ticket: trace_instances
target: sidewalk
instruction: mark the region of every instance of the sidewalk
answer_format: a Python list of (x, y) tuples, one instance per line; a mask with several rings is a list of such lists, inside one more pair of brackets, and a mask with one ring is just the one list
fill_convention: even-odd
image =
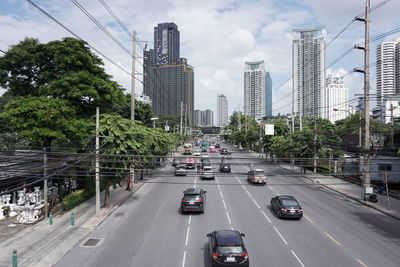
[[(348, 197), (370, 207), (394, 218), (400, 220), (400, 200), (389, 196), (377, 194), (378, 202), (374, 203), (367, 201), (361, 200), (361, 186), (357, 184), (349, 182), (345, 180), (328, 175), (326, 175), (319, 173), (311, 173), (301, 174), (301, 175), (317, 184), (321, 185), (332, 190)], [(279, 166), (285, 169), (290, 170), (296, 174), (300, 174), (300, 168), (292, 165), (288, 163), (283, 163), (275, 163)]]
[[(8, 221), (0, 224), (0, 266), (12, 266), (12, 254), (14, 249), (17, 250), (18, 260), (18, 266), (51, 266), (56, 263), (86, 235), (98, 225), (102, 223), (115, 209), (125, 201), (144, 184), (145, 180), (133, 185), (133, 191), (126, 191), (125, 188), (119, 188), (115, 190), (111, 188), (110, 193), (110, 208), (102, 208), (98, 216), (95, 215), (95, 196), (71, 210), (62, 214), (53, 216), (53, 224), (49, 226), (49, 220), (43, 220), (33, 225), (16, 225), (15, 229), (7, 226), (16, 219), (8, 219)], [(75, 223), (73, 227), (71, 224), (71, 214), (74, 213)], [(104, 192), (101, 192), (101, 205), (103, 202)]]

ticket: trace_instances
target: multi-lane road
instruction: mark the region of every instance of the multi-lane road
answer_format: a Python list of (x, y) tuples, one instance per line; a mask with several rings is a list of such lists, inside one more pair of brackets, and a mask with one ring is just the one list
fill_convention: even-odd
[[(400, 267), (400, 222), (393, 219), (321, 186), (313, 184), (305, 178), (294, 175), (274, 164), (260, 161), (255, 157), (227, 146), (233, 151), (232, 166), (232, 173), (218, 173), (219, 154), (210, 154), (217, 172), (215, 180), (200, 180), (195, 170), (189, 170), (186, 177), (173, 177), (173, 167), (168, 167), (164, 175), (152, 179), (147, 183), (105, 221), (87, 236), (62, 259), (56, 266), (78, 266), (195, 267), (209, 266), (206, 234), (219, 229), (235, 229), (246, 234), (245, 241), (249, 253), (250, 265), (255, 267), (272, 266), (391, 266)], [(278, 194), (287, 194), (295, 196), (304, 210), (304, 217), (300, 220), (279, 220), (269, 208), (270, 199)], [(207, 191), (207, 206), (204, 214), (180, 214), (180, 200), (185, 189), (190, 187), (200, 187)], [(250, 162), (266, 170), (270, 178), (266, 186), (248, 184), (244, 174), (248, 170)], [(85, 247), (81, 245), (89, 239), (101, 240), (93, 247)]]

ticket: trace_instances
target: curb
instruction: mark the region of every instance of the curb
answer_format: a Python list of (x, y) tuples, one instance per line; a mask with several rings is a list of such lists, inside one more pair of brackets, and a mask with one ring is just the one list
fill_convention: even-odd
[[(359, 197), (353, 197), (355, 196), (343, 192), (333, 188), (328, 185), (322, 184), (323, 183), (319, 183), (317, 184), (325, 187), (335, 192), (345, 196), (369, 207), (384, 214), (397, 220), (400, 220), (400, 216), (392, 213), (392, 212), (384, 210), (376, 206), (358, 198)], [(293, 173), (293, 171), (289, 169), (287, 169), (283, 167), (278, 163), (274, 163), (280, 167)], [(315, 181), (313, 179), (308, 177), (309, 176), (300, 175), (303, 177), (311, 181)]]

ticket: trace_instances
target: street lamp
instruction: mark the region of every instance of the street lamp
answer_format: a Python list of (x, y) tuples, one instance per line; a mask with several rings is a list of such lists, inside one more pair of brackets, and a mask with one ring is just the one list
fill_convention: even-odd
[(157, 128), (155, 126), (155, 121), (159, 119), (158, 117), (154, 117), (149, 119), (152, 121), (153, 121), (153, 128)]
[[(362, 132), (361, 121), (361, 117), (360, 115), (359, 122), (359, 140), (358, 147), (360, 147), (361, 149), (362, 143)], [(335, 111), (342, 111), (347, 112), (351, 117), (353, 114), (347, 110), (340, 109), (334, 108), (332, 109)]]

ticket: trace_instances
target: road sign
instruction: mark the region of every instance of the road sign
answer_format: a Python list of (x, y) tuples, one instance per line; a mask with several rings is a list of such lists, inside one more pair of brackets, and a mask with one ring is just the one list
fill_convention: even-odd
[(265, 124), (265, 135), (274, 135), (274, 124)]

